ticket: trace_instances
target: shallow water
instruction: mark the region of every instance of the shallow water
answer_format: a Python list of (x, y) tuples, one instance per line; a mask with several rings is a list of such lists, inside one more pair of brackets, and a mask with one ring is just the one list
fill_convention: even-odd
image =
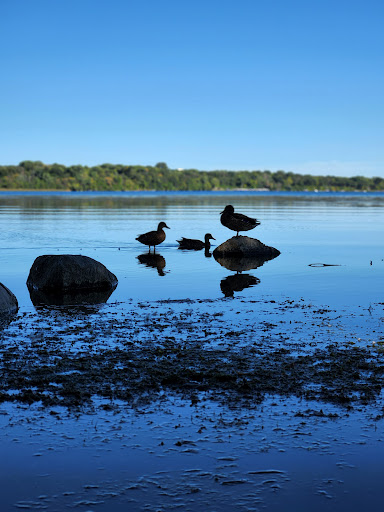
[[(383, 353), (384, 195), (356, 194), (57, 194), (1, 194), (0, 199), (0, 280), (15, 293), (21, 306), (18, 315), (0, 333), (0, 368), (2, 376), (0, 423), (2, 457), (0, 509), (61, 511), (70, 508), (86, 512), (192, 510), (227, 511), (292, 510), (357, 510), (380, 507), (384, 431), (382, 361)], [(35, 257), (54, 253), (86, 254), (102, 262), (118, 277), (119, 283), (106, 305), (81, 308), (34, 308), (25, 283)], [(234, 235), (219, 223), (220, 212), (227, 203), (262, 221), (260, 226), (248, 234), (282, 251), (279, 257), (239, 275), (199, 252), (179, 251), (176, 240), (182, 236), (201, 239), (208, 230), (219, 244)], [(137, 257), (147, 252), (134, 238), (140, 233), (154, 229), (161, 219), (172, 228), (157, 253), (162, 257), (159, 269), (142, 264)], [(182, 376), (184, 366), (197, 369), (207, 380), (162, 385), (165, 368)], [(242, 377), (254, 386), (251, 393), (235, 394)], [(86, 386), (92, 399), (80, 397)], [(52, 400), (44, 407), (38, 396)], [(233, 299), (227, 293), (234, 280)], [(259, 375), (268, 375), (259, 385)], [(317, 263), (336, 266), (308, 266)]]
[[(191, 510), (226, 511), (293, 510), (336, 511), (378, 507), (382, 497), (381, 489), (383, 446), (383, 424), (374, 420), (365, 410), (340, 413), (339, 409), (328, 406), (320, 410), (319, 405), (291, 398), (280, 404), (268, 399), (262, 406), (248, 411), (237, 407), (218, 407), (201, 397), (201, 403), (194, 405), (176, 398), (166, 397), (160, 406), (145, 406), (133, 411), (121, 404), (119, 410), (108, 411), (108, 403), (99, 402), (98, 407), (92, 414), (77, 417), (58, 407), (47, 417), (36, 407), (0, 406), (0, 420), (6, 468), (2, 473), (2, 502), (4, 510), (18, 509), (60, 511), (70, 509), (98, 512)], [(330, 419), (323, 414), (336, 416)]]
[[(15, 293), (21, 306), (32, 306), (25, 283), (35, 257), (44, 254), (74, 253), (87, 255), (105, 264), (118, 278), (119, 285), (108, 301), (175, 299), (202, 299), (223, 297), (235, 271), (223, 267), (212, 257), (205, 257), (204, 251), (179, 251), (177, 241), (182, 237), (203, 239), (204, 233), (209, 232), (216, 238), (213, 248), (235, 234), (220, 224), (220, 212), (226, 204), (233, 203), (236, 210), (258, 218), (262, 224), (246, 234), (280, 250), (281, 256), (257, 268), (244, 272), (249, 277), (238, 283), (233, 295), (251, 298), (263, 296), (302, 298), (332, 305), (365, 304), (381, 300), (384, 271), (384, 194), (316, 194), (204, 193), (135, 193), (87, 193), (25, 194), (1, 193), (0, 198), (0, 249), (1, 281)], [(171, 229), (167, 233), (167, 240), (157, 249), (158, 257), (156, 262), (140, 261), (138, 256), (147, 254), (147, 249), (134, 239), (138, 234), (154, 229), (159, 221), (165, 221)], [(308, 266), (317, 263), (336, 266)]]

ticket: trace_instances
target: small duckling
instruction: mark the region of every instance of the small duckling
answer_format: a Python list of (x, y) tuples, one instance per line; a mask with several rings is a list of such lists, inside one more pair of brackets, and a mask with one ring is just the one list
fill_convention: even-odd
[(215, 240), (215, 238), (209, 233), (207, 233), (204, 237), (204, 242), (201, 241), (196, 239), (190, 239), (182, 237), (182, 239), (178, 241), (179, 245), (179, 249), (199, 250), (204, 249), (209, 250), (210, 246), (211, 246), (210, 241), (211, 240)]
[(239, 236), (239, 231), (247, 231), (253, 229), (261, 223), (258, 220), (239, 213), (235, 213), (233, 205), (227, 205), (221, 213), (220, 221), (222, 225), (232, 230), (237, 232), (236, 236)]
[(156, 231), (152, 231), (139, 235), (136, 239), (141, 243), (145, 245), (149, 246), (149, 253), (152, 245), (155, 253), (155, 246), (160, 244), (164, 241), (166, 237), (166, 233), (165, 233), (163, 228), (171, 229), (164, 222), (160, 222)]

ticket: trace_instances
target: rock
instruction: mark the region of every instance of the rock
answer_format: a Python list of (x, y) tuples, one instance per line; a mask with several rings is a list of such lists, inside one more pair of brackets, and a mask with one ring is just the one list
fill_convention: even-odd
[(218, 246), (213, 252), (213, 256), (217, 259), (220, 257), (237, 257), (254, 258), (259, 257), (265, 261), (277, 257), (281, 252), (273, 247), (267, 246), (258, 240), (256, 239), (245, 236), (235, 236)]
[(0, 316), (6, 316), (17, 312), (18, 308), (18, 302), (16, 297), (7, 287), (0, 283)]
[(83, 290), (113, 290), (117, 285), (118, 281), (115, 275), (110, 272), (103, 264), (89, 257), (81, 255), (70, 255), (47, 255), (39, 256), (34, 262), (31, 268), (27, 281), (28, 290), (41, 290), (60, 293), (80, 291)]

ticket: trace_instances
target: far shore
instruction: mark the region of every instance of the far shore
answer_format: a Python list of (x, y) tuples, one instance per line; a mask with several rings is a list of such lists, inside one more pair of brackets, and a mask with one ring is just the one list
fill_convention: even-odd
[(0, 193), (67, 193), (79, 194), (84, 193), (109, 193), (113, 194), (120, 193), (160, 193), (169, 194), (188, 193), (205, 194), (209, 193), (256, 192), (271, 194), (289, 193), (293, 194), (297, 193), (334, 194), (340, 193), (363, 194), (383, 194), (384, 190), (371, 191), (371, 190), (317, 190), (318, 189), (312, 190), (307, 189), (303, 190), (272, 190), (265, 188), (244, 188), (222, 189), (217, 188), (210, 190), (167, 190), (147, 189), (125, 190), (81, 190), (59, 189), (6, 189), (0, 188)]

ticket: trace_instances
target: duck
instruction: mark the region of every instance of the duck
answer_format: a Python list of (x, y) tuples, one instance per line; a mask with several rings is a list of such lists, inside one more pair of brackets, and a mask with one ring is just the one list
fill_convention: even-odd
[(179, 249), (199, 250), (204, 249), (209, 250), (211, 243), (210, 245), (210, 240), (215, 240), (215, 239), (210, 233), (206, 233), (204, 237), (204, 242), (201, 241), (196, 239), (190, 239), (182, 237), (181, 240), (176, 241), (179, 243)]
[(236, 232), (236, 237), (240, 236), (239, 235), (239, 231), (247, 231), (253, 229), (261, 223), (257, 219), (251, 218), (247, 216), (240, 213), (235, 213), (233, 205), (227, 205), (221, 213), (220, 220), (222, 225)]
[(139, 235), (136, 239), (141, 243), (145, 245), (149, 246), (149, 253), (151, 250), (152, 245), (155, 253), (155, 246), (160, 244), (164, 241), (166, 237), (166, 233), (164, 232), (164, 228), (170, 229), (165, 222), (159, 222), (158, 226), (156, 231), (152, 231)]

